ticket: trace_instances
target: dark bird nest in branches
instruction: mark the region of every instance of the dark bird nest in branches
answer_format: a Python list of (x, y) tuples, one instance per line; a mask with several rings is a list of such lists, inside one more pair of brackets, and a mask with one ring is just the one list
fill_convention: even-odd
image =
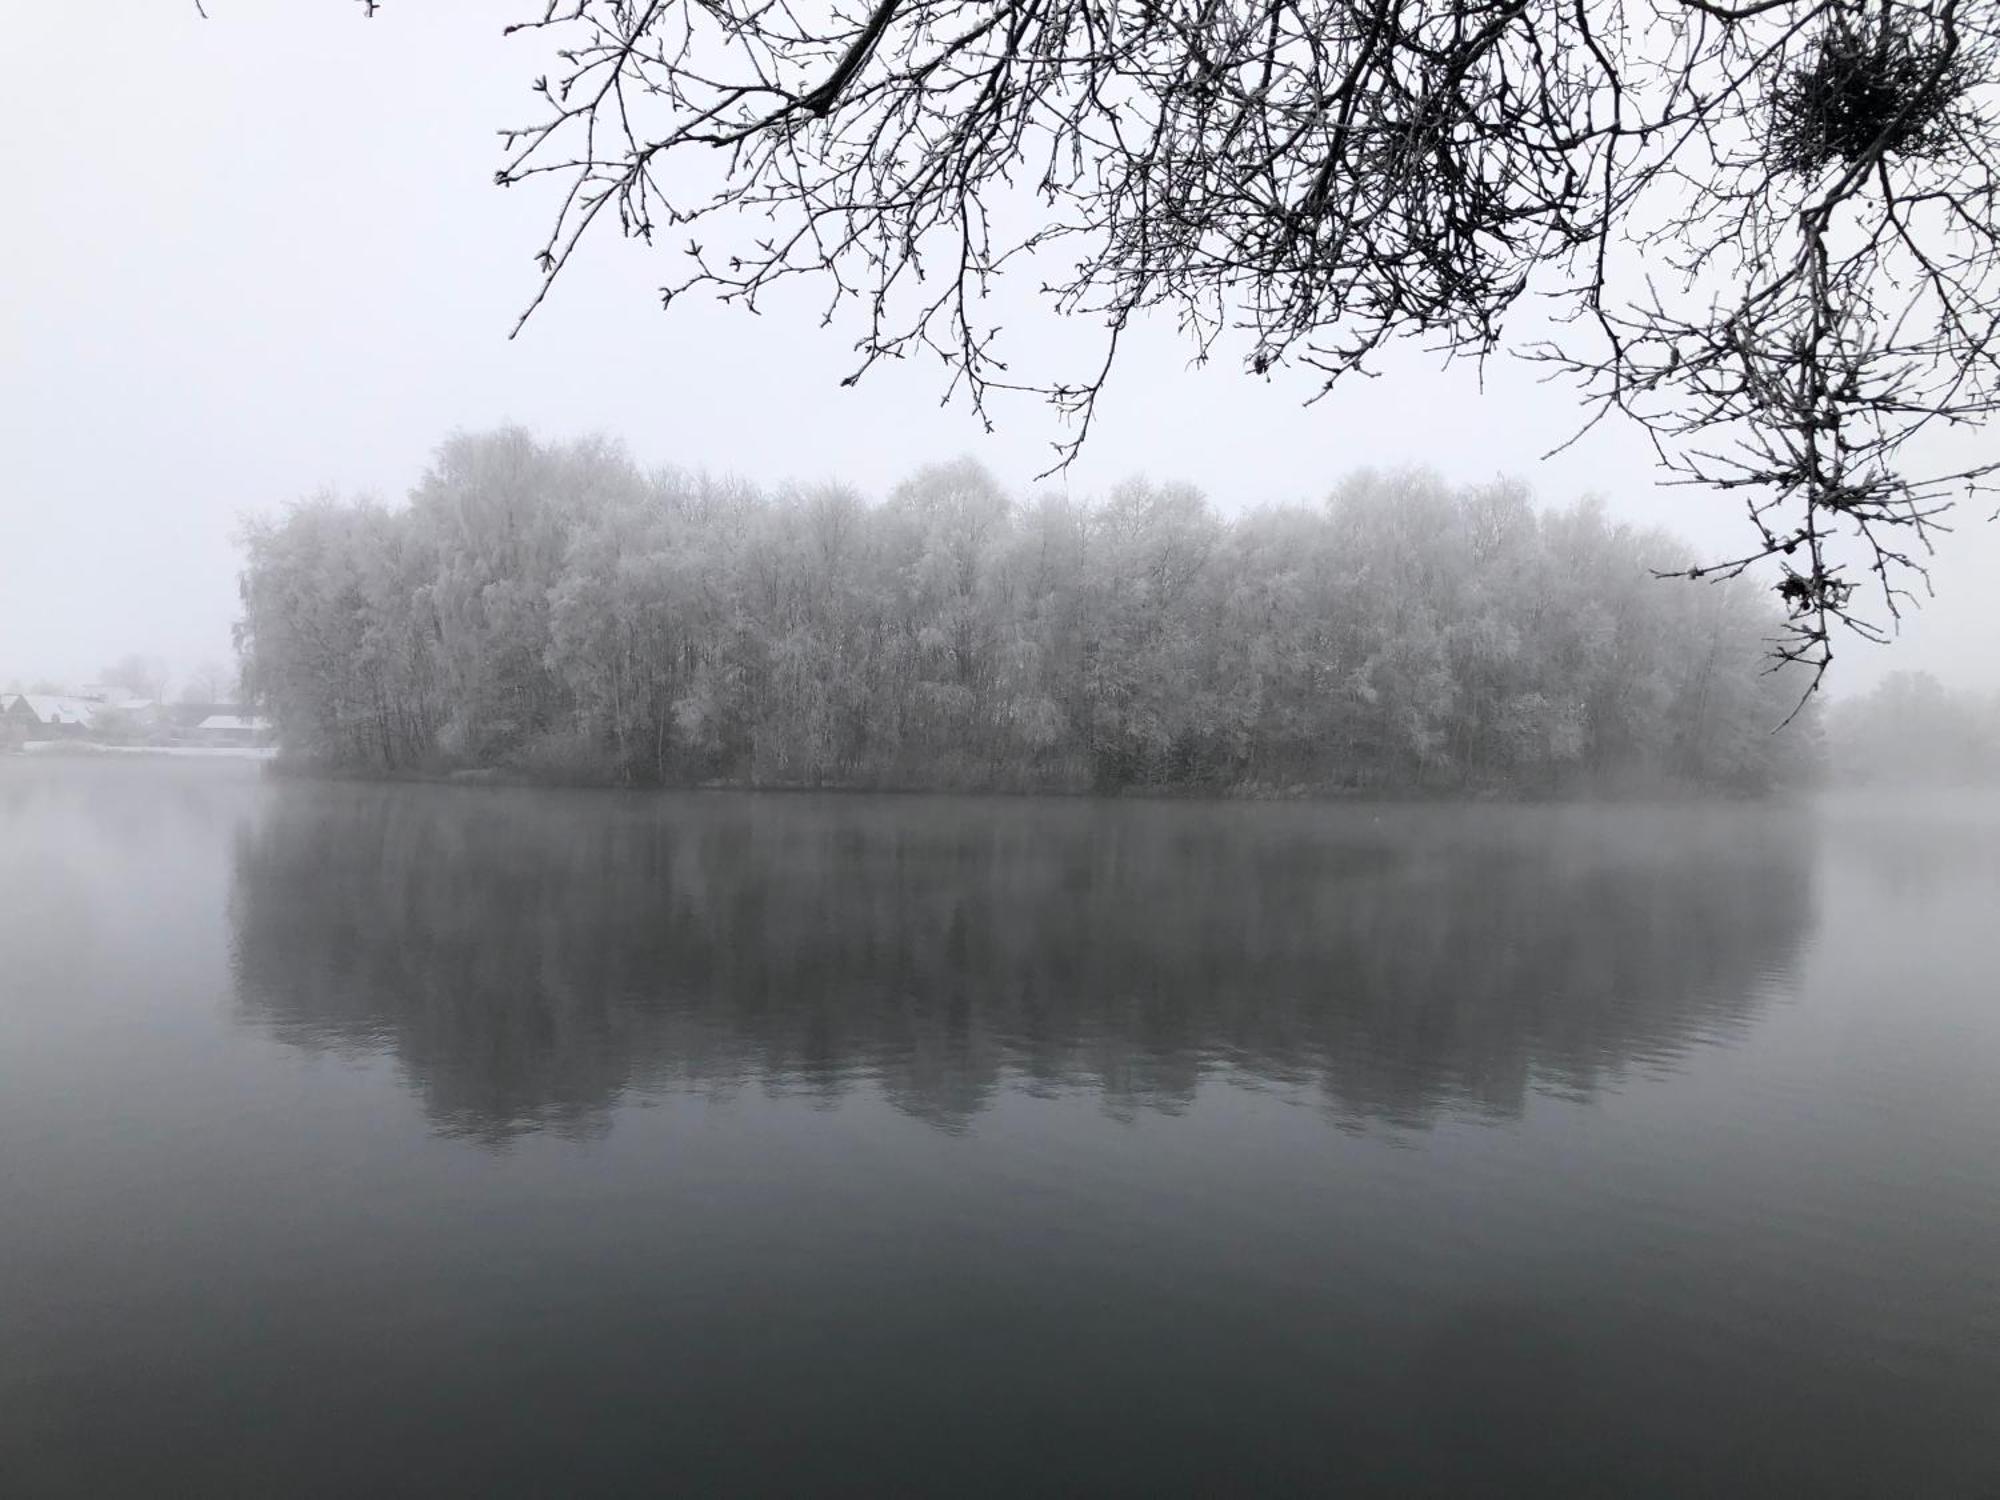
[(1836, 162), (1850, 164), (1875, 156), (1926, 159), (1942, 155), (1950, 144), (1957, 105), (1971, 84), (1970, 70), (1958, 53), (1955, 37), (1918, 34), (1909, 21), (1892, 13), (1869, 19), (1837, 18), (1810, 44), (1806, 57), (1784, 74), (1773, 95), (1772, 144), (1779, 165), (1800, 173), (1813, 174)]

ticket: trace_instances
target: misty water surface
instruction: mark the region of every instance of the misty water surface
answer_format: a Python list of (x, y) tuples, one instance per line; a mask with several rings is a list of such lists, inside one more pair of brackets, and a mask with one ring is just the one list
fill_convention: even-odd
[(2000, 910), (2000, 805), (1970, 800), (1659, 808), (1223, 805), (730, 795), (632, 795), (267, 781), (247, 766), (20, 759), (0, 763), (0, 1481), (6, 1494), (1279, 1493), (1990, 1495), (2000, 1491), (2000, 1036), (1991, 927)]

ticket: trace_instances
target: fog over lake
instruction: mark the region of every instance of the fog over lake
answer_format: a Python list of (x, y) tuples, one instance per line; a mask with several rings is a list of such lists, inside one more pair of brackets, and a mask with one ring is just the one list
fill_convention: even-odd
[(0, 327), (0, 1500), (621, 1500), (625, 1496), (1144, 1500), (2000, 1500), (2000, 0), (861, 0), (158, 0), (9, 8)]
[(1990, 923), (2000, 907), (2000, 801), (1974, 794), (1669, 805), (1264, 804), (787, 794), (586, 792), (287, 780), (245, 764), (30, 755), (0, 760), (0, 1154), (11, 1212), (0, 1219), (0, 1488), (18, 1494), (1235, 1493), (1979, 1496), (2000, 1487), (2000, 1122)]

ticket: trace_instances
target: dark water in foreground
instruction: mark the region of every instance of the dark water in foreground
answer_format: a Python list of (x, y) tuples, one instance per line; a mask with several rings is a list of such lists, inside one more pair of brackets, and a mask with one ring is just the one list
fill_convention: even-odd
[(918, 799), (616, 795), (269, 783), (237, 765), (0, 761), (0, 1495), (1079, 1494), (2000, 1496), (2000, 804), (1690, 810), (1126, 805)]

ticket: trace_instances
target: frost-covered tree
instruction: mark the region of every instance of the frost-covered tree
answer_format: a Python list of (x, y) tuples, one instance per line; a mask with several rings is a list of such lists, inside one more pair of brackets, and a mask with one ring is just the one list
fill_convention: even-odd
[(557, 775), (653, 782), (1193, 787), (1430, 784), (1547, 787), (1628, 780), (1756, 787), (1798, 772), (1810, 744), (1805, 724), (1774, 736), (1798, 694), (1764, 654), (1782, 619), (1741, 579), (1690, 589), (1657, 576), (1687, 566), (1673, 539), (1613, 524), (1599, 504), (1539, 512), (1517, 486), (1454, 490), (1420, 473), (1353, 476), (1325, 502), (1219, 518), (1191, 486), (1131, 480), (1095, 502), (1047, 496), (1022, 504), (970, 461), (920, 469), (878, 505), (838, 486), (792, 487), (771, 495), (683, 473), (642, 474), (608, 444), (545, 446), (506, 431), (452, 439), (402, 509), (315, 499), (248, 533), (240, 639), (247, 685), (277, 715), (289, 748), (318, 760), (379, 767), (512, 764)]

